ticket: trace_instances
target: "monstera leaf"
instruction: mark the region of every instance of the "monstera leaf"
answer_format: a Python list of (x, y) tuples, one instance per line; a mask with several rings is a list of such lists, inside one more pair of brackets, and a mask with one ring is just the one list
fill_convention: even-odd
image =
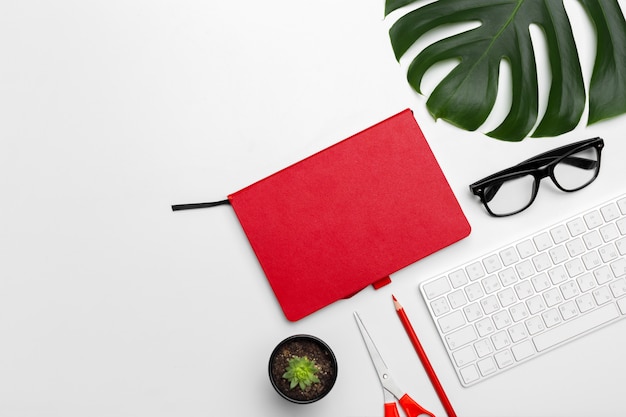
[[(481, 126), (492, 110), (497, 96), (500, 63), (503, 59), (509, 61), (512, 75), (512, 104), (509, 112), (500, 125), (487, 135), (512, 142), (521, 140), (533, 130), (532, 136), (555, 136), (572, 130), (581, 120), (587, 98), (579, 58), (570, 23), (562, 0), (438, 0), (402, 15), (390, 28), (390, 38), (397, 60), (401, 58), (418, 39), (428, 31), (446, 25), (465, 22), (479, 22), (478, 27), (437, 41), (423, 49), (409, 65), (407, 77), (411, 86), (421, 94), (420, 84), (426, 71), (439, 61), (456, 60), (460, 63), (435, 87), (427, 101), (428, 110), (436, 118), (441, 118), (466, 130), (475, 130)], [(626, 23), (617, 0), (578, 0), (585, 8), (596, 29), (596, 56), (589, 88), (589, 124), (626, 112)], [(536, 62), (529, 27), (533, 24), (538, 25), (545, 33), (551, 73), (551, 82), (546, 110), (538, 124), (538, 86)], [(385, 16), (396, 10), (420, 0), (386, 0)]]

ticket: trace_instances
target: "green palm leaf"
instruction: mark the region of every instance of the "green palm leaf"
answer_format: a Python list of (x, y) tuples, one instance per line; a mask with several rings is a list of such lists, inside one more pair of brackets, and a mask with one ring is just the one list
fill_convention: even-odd
[[(398, 61), (420, 37), (430, 30), (453, 23), (479, 22), (480, 26), (435, 42), (420, 52), (409, 65), (407, 76), (409, 83), (416, 91), (421, 93), (421, 81), (426, 71), (438, 62), (455, 59), (460, 63), (435, 87), (427, 101), (427, 109), (436, 118), (441, 118), (465, 130), (475, 130), (483, 124), (493, 108), (497, 94), (500, 62), (509, 60), (512, 74), (512, 104), (509, 112), (500, 125), (487, 134), (495, 138), (512, 141), (522, 140), (534, 129), (532, 136), (555, 136), (569, 131), (576, 127), (581, 119), (587, 99), (579, 58), (570, 23), (562, 0), (438, 0), (402, 15), (390, 28), (390, 37), (395, 55)], [(578, 0), (585, 8), (596, 29), (597, 39), (596, 57), (589, 89), (589, 124), (626, 112), (626, 23), (617, 0)], [(546, 110), (538, 124), (538, 88), (536, 63), (529, 28), (532, 23), (540, 26), (545, 34), (552, 77)], [(386, 0), (385, 16), (404, 6), (414, 3), (419, 0)]]

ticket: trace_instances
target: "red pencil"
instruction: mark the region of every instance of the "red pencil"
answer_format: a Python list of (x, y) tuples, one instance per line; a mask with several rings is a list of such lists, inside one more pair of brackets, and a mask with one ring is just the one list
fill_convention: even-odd
[(398, 301), (395, 296), (392, 295), (395, 308), (398, 315), (414, 347), (437, 394), (448, 416), (449, 417), (456, 417), (456, 414), (447, 396), (444, 391), (428, 358), (402, 306)]

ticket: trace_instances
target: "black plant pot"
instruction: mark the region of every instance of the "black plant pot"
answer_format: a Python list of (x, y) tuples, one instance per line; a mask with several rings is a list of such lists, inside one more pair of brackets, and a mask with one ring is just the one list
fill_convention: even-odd
[[(300, 404), (308, 404), (319, 400), (328, 394), (336, 381), (338, 369), (336, 357), (328, 345), (320, 339), (314, 336), (301, 334), (288, 337), (277, 345), (270, 356), (268, 372), (270, 380), (275, 390), (284, 398), (292, 402)], [(289, 381), (282, 377), (286, 370), (289, 361), (293, 356), (304, 357), (314, 361), (319, 370), (316, 375), (319, 379), (320, 383), (315, 383), (303, 390), (298, 385), (291, 390)]]

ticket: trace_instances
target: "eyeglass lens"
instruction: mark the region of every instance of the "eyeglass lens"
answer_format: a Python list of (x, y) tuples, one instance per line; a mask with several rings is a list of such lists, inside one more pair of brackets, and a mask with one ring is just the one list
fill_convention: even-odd
[[(535, 181), (540, 181), (531, 173), (519, 173), (521, 174), (507, 177), (501, 181), (496, 181), (485, 188), (485, 203), (493, 214), (500, 216), (516, 213), (526, 208), (531, 204), (536, 193), (536, 186)], [(599, 152), (595, 147), (591, 146), (582, 150), (564, 156), (554, 165), (551, 177), (558, 187), (565, 191), (574, 191), (584, 187), (593, 181), (597, 175), (599, 168)]]
[(508, 178), (500, 183), (492, 184), (485, 188), (485, 195), (487, 199), (485, 202), (491, 212), (496, 215), (505, 215), (514, 213), (525, 208), (531, 203), (534, 196), (535, 179), (533, 175), (529, 174)]
[(587, 185), (595, 179), (599, 166), (599, 151), (594, 147), (590, 147), (562, 158), (554, 167), (553, 174), (555, 182), (563, 189), (567, 191), (573, 191), (581, 188)]

